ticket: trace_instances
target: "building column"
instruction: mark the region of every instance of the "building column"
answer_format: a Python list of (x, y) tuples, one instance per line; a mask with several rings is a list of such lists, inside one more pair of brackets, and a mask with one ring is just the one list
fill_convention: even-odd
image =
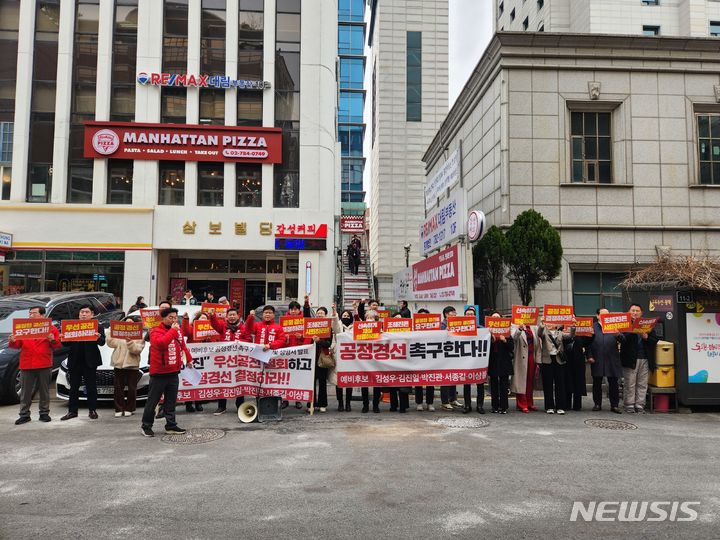
[(55, 120), (53, 154), (53, 174), (50, 199), (50, 203), (66, 203), (67, 193), (69, 157), (69, 142), (73, 76), (72, 74), (75, 19), (75, 2), (61, 2), (58, 41), (58, 49), (56, 91)]
[(25, 1), (20, 4), (18, 36), (18, 51), (16, 81), (12, 167), (12, 175), (10, 193), (10, 201), (15, 202), (26, 202), (30, 136), (30, 120), (32, 92), (35, 20), (35, 2)]
[[(239, 0), (227, 0), (226, 7), (226, 62), (225, 75), (233, 79), (237, 79), (239, 22)], [(224, 166), (224, 207), (231, 208), (236, 205), (236, 164), (232, 162), (226, 162)], [(225, 90), (225, 126), (233, 126), (237, 125), (237, 88), (230, 88)]]
[[(271, 83), (271, 90), (263, 90), (263, 119), (262, 126), (272, 128), (275, 124), (275, 54), (276, 14), (276, 0), (265, 0), (264, 9), (263, 79)], [(274, 165), (262, 165), (262, 207), (273, 208), (274, 169)]]
[(151, 306), (154, 297), (152, 288), (153, 276), (152, 267), (153, 251), (149, 250), (132, 250), (130, 251), (125, 251), (123, 291), (116, 291), (122, 293), (123, 306), (127, 310), (134, 302), (137, 296), (143, 296)]

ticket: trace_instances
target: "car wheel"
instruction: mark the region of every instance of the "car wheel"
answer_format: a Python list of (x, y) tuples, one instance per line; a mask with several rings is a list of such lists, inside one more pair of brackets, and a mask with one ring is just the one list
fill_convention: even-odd
[(8, 375), (2, 386), (3, 390), (2, 395), (2, 402), (9, 404), (14, 404), (19, 403), (20, 399), (21, 383), (21, 376), (18, 364), (8, 370)]

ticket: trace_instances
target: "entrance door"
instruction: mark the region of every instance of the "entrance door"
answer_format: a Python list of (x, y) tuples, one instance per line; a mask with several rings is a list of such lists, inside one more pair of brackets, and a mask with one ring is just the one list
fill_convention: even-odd
[(266, 285), (265, 281), (258, 281), (251, 280), (247, 281), (245, 290), (246, 294), (246, 311), (262, 309), (266, 302)]

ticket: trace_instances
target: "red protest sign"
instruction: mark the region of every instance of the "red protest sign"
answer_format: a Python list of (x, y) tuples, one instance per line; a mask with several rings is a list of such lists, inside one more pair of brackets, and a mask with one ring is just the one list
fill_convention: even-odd
[(214, 329), (210, 321), (208, 320), (197, 320), (193, 322), (192, 332), (194, 341), (204, 341), (205, 339), (217, 337), (218, 333)]
[(353, 339), (357, 341), (366, 340), (376, 340), (380, 339), (382, 328), (382, 321), (356, 321), (353, 325)]
[(383, 320), (384, 326), (384, 332), (388, 333), (401, 332), (407, 332), (412, 331), (413, 322), (412, 318), (401, 318), (396, 317), (392, 318), (387, 318)]
[(657, 323), (658, 319), (656, 318), (642, 318), (642, 317), (635, 320), (634, 319), (633, 332), (639, 334), (645, 334), (649, 333), (653, 330)]
[(413, 328), (415, 331), (440, 330), (441, 326), (442, 318), (441, 314), (426, 314), (413, 314)]
[(304, 328), (303, 337), (308, 338), (312, 338), (317, 337), (321, 339), (325, 339), (330, 338), (332, 334), (332, 330), (331, 326), (332, 322), (330, 318), (304, 318)]
[(590, 336), (594, 335), (594, 321), (593, 317), (577, 317), (575, 327), (575, 336)]
[(382, 319), (390, 317), (390, 311), (386, 309), (378, 309), (377, 311), (379, 320), (380, 319)]
[(47, 318), (24, 318), (20, 319), (14, 319), (12, 322), (12, 334), (15, 340), (41, 339), (47, 337), (50, 332), (51, 320)]
[(543, 321), (545, 324), (558, 325), (571, 325), (574, 317), (574, 307), (570, 305), (553, 305), (545, 304), (543, 308)]
[(97, 335), (99, 326), (97, 319), (81, 320), (61, 320), (61, 327), (62, 341), (66, 342), (79, 341), (93, 341), (97, 340)]
[(519, 326), (524, 325), (535, 325), (537, 324), (539, 309), (538, 307), (530, 306), (512, 305), (512, 323)]
[(468, 335), (472, 336), (477, 334), (477, 321), (475, 316), (456, 316), (447, 318), (447, 326), (446, 328), (449, 333), (455, 335)]
[(292, 335), (303, 335), (305, 326), (304, 323), (304, 317), (300, 315), (301, 316), (291, 316), (289, 315), (287, 316), (280, 317), (280, 324), (285, 334)]
[(110, 323), (110, 338), (120, 339), (141, 340), (143, 339), (143, 326), (142, 322), (135, 322), (111, 320)]
[(147, 329), (151, 329), (156, 327), (161, 324), (162, 318), (160, 315), (160, 308), (145, 308), (140, 310), (140, 313), (143, 325)]
[(485, 327), (489, 329), (491, 334), (498, 337), (502, 336), (509, 337), (510, 335), (510, 330), (512, 322), (511, 318), (485, 316)]
[(632, 331), (633, 323), (630, 313), (609, 313), (607, 314), (600, 314), (599, 318), (603, 333), (607, 333), (628, 332)]
[(226, 317), (227, 310), (232, 306), (226, 304), (210, 303), (205, 302), (201, 304), (201, 311), (208, 313), (214, 313), (218, 318), (223, 319)]

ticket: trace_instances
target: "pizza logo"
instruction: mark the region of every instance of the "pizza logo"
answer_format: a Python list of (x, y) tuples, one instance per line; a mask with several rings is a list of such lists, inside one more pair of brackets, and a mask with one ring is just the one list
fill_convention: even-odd
[(112, 154), (118, 150), (120, 143), (119, 137), (113, 130), (107, 129), (103, 129), (98, 131), (93, 135), (92, 142), (93, 149), (99, 154), (104, 155), (108, 155)]

